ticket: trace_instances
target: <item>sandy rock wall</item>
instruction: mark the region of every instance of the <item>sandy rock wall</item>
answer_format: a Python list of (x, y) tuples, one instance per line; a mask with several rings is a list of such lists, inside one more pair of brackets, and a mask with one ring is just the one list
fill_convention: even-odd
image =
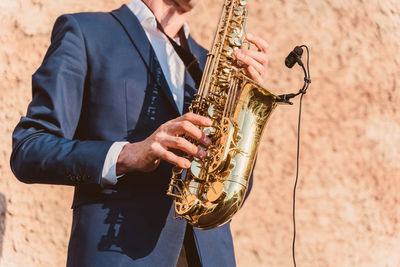
[[(270, 57), (268, 78), (265, 85), (276, 93), (294, 92), (302, 85), (302, 74), (299, 66), (289, 71), (282, 62), (295, 45), (305, 43), (312, 49), (310, 60), (312, 83), (304, 99), (301, 136), (301, 162), (296, 205), (297, 232), (296, 253), (298, 266), (400, 266), (399, 248), (400, 244), (400, 198), (398, 193), (400, 186), (400, 56), (400, 2), (395, 0), (381, 1), (333, 1), (304, 0), (300, 1), (283, 1), (249, 0), (248, 31), (262, 36), (270, 43)], [(24, 114), (31, 97), (31, 75), (39, 65), (49, 44), (50, 32), (56, 17), (63, 13), (96, 10), (112, 10), (127, 1), (31, 0), (1, 0), (0, 5), (0, 250), (0, 266), (65, 266), (67, 243), (70, 229), (72, 189), (67, 187), (22, 184), (14, 178), (9, 168), (9, 158), (11, 151), (11, 133), (19, 119)], [(295, 177), (297, 122), (299, 103), (297, 98), (292, 106), (280, 106), (273, 114), (263, 137), (255, 173), (255, 182), (251, 196), (232, 222), (238, 266), (291, 266), (292, 218), (292, 191)], [(209, 47), (220, 11), (221, 0), (202, 0), (191, 15), (190, 22), (193, 36), (204, 46)]]

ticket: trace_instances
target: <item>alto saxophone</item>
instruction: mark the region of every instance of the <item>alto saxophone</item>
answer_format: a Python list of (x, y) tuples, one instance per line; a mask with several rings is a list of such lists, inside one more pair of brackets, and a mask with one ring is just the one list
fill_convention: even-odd
[[(209, 118), (213, 121), (212, 126), (202, 128), (203, 132), (211, 139), (212, 143), (208, 148), (204, 148), (207, 153), (206, 157), (202, 159), (188, 155), (184, 156), (191, 161), (191, 166), (188, 170), (175, 166), (172, 171), (172, 175), (167, 194), (175, 199), (175, 217), (179, 219), (184, 218), (197, 229), (209, 229), (222, 225), (230, 220), (239, 209), (242, 204), (246, 194), (256, 155), (264, 127), (271, 113), (277, 105), (279, 98), (245, 75), (244, 71), (236, 66), (234, 54), (235, 49), (241, 48), (244, 41), (247, 16), (247, 0), (225, 0), (213, 43), (207, 59), (199, 90), (191, 104), (189, 111)], [(187, 137), (191, 142), (195, 141)]]

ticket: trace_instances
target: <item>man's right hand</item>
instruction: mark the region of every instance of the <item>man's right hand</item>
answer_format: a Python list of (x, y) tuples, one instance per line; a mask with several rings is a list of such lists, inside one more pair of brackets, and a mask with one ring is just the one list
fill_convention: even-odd
[(136, 171), (149, 172), (154, 170), (159, 164), (160, 160), (164, 160), (181, 168), (189, 168), (191, 164), (189, 160), (179, 156), (170, 150), (178, 150), (194, 156), (202, 158), (206, 156), (206, 152), (202, 149), (186, 140), (182, 135), (190, 136), (204, 146), (209, 146), (211, 141), (197, 126), (201, 126), (206, 127), (211, 126), (212, 122), (210, 119), (193, 113), (186, 113), (185, 115), (169, 121), (161, 125), (151, 136), (140, 142), (126, 144), (119, 155), (116, 167), (116, 174), (121, 175), (128, 172)]

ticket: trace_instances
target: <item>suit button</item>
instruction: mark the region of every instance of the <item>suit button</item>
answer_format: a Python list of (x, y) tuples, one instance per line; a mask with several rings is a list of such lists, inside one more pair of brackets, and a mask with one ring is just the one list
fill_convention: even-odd
[(76, 180), (80, 182), (81, 182), (83, 177), (81, 177), (83, 176), (79, 174), (76, 176)]

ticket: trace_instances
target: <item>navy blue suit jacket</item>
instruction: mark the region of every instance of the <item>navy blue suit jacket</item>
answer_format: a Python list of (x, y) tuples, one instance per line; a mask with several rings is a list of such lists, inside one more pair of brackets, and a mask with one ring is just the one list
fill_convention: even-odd
[[(11, 158), (11, 167), (17, 178), (26, 183), (39, 183), (69, 185), (76, 186), (73, 204), (74, 214), (68, 258), (68, 266), (175, 266), (184, 237), (186, 222), (173, 219), (173, 200), (165, 195), (171, 174), (171, 165), (164, 162), (152, 173), (128, 173), (114, 186), (101, 187), (100, 182), (105, 158), (112, 142), (125, 140), (135, 142), (143, 140), (163, 123), (180, 115), (162, 73), (159, 78), (163, 91), (157, 91), (142, 60), (151, 66), (158, 63), (153, 50), (139, 22), (125, 5), (111, 13), (83, 13), (64, 15), (57, 19), (52, 33), (51, 44), (42, 64), (32, 78), (33, 97), (26, 116), (22, 117), (13, 134), (13, 152)], [(194, 235), (200, 258), (204, 266), (235, 266), (235, 261), (229, 223), (221, 227), (205, 231), (195, 230)], [(206, 59), (206, 50), (189, 38), (189, 46), (204, 67)], [(195, 92), (193, 80), (186, 74), (185, 97), (187, 103)]]

